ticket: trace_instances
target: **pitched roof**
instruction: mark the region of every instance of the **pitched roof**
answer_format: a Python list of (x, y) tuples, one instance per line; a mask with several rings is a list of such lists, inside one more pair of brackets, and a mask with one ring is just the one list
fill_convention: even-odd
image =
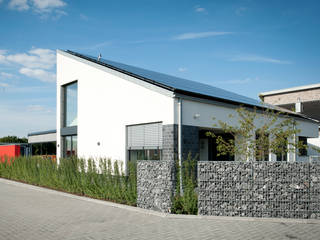
[(101, 58), (99, 62), (96, 57), (93, 57), (68, 50), (64, 52), (66, 52), (79, 57), (99, 64), (135, 77), (153, 84), (178, 93), (193, 94), (214, 98), (229, 101), (235, 103), (241, 103), (247, 105), (251, 105), (261, 107), (261, 103), (257, 100), (247, 97), (219, 88), (210, 85), (197, 82), (157, 72), (129, 65), (108, 60)]
[(286, 112), (290, 115), (294, 115), (300, 117), (310, 120), (312, 120), (300, 114), (295, 113), (291, 111), (268, 104), (259, 102), (260, 101), (241, 95), (219, 88), (210, 85), (173, 76), (129, 65), (108, 60), (101, 58), (99, 60), (95, 57), (88, 55), (78, 53), (70, 50), (66, 50), (65, 52), (77, 57), (87, 60), (114, 70), (134, 77), (144, 81), (163, 88), (177, 93), (201, 98), (208, 99), (225, 102), (237, 105), (242, 105), (252, 107), (256, 107), (264, 109), (267, 108), (279, 111)]

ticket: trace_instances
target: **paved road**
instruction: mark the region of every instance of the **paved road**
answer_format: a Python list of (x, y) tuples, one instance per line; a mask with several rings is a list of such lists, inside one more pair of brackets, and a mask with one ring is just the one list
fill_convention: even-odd
[(75, 239), (73, 240), (91, 239), (149, 239), (184, 239), (266, 239), (320, 239), (320, 221), (287, 220), (277, 220), (269, 219), (265, 220), (257, 219), (214, 217), (209, 219), (196, 217), (190, 218), (186, 217), (164, 216), (143, 210), (127, 207), (122, 207), (102, 201), (92, 200), (58, 192), (0, 179), (0, 240), (28, 240)]

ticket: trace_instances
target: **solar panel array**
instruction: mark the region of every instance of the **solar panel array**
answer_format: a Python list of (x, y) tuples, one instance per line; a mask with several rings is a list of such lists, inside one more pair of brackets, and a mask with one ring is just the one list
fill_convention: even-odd
[(170, 89), (184, 91), (202, 95), (226, 100), (231, 101), (238, 103), (246, 104), (254, 106), (262, 107), (263, 105), (257, 100), (244, 96), (219, 88), (206, 84), (177, 77), (137, 67), (101, 58), (98, 62), (96, 57), (95, 57), (74, 52), (68, 50), (67, 52), (77, 56), (82, 57), (89, 60), (97, 63), (102, 63), (108, 65), (113, 68), (117, 70), (123, 71), (142, 78), (147, 79), (165, 87), (172, 88)]

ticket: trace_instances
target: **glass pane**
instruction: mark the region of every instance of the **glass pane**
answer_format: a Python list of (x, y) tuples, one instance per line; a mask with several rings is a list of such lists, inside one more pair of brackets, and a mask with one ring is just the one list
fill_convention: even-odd
[(148, 156), (148, 160), (160, 160), (161, 156), (161, 150), (157, 149), (152, 149), (148, 150), (149, 152)]
[(145, 150), (129, 150), (129, 160), (131, 161), (142, 160), (146, 160), (145, 157)]
[(72, 154), (73, 156), (77, 156), (77, 136), (72, 136)]
[(65, 101), (65, 117), (66, 123), (65, 121), (66, 127), (71, 126), (76, 126), (77, 124), (77, 92), (78, 94), (77, 82), (66, 86), (65, 89), (66, 93), (65, 94), (66, 98)]
[(71, 157), (72, 147), (71, 140), (71, 136), (67, 136), (66, 138), (65, 136), (65, 157)]

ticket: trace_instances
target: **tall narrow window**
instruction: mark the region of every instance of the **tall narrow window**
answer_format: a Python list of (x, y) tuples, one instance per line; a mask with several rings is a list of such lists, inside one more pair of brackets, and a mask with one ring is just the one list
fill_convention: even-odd
[(77, 156), (77, 136), (65, 136), (64, 139), (64, 157), (68, 157)]
[(255, 149), (256, 159), (258, 161), (268, 161), (269, 159), (269, 134), (261, 132), (259, 129), (256, 133), (256, 143)]
[(77, 82), (75, 82), (64, 86), (65, 88), (65, 127), (76, 126), (77, 126), (77, 114), (78, 106), (77, 108), (78, 100), (78, 86)]
[(307, 146), (308, 142), (307, 144), (307, 137), (299, 136), (298, 140), (299, 142), (299, 156), (306, 156), (308, 155)]

